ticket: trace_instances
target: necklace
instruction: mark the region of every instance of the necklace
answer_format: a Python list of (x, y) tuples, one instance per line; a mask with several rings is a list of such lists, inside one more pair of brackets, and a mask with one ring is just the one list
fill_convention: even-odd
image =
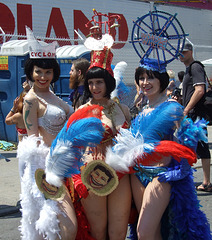
[(115, 107), (115, 102), (111, 101), (113, 102), (109, 102), (109, 106), (108, 104), (96, 103), (92, 103), (90, 104), (95, 104), (99, 105), (103, 107), (103, 113), (106, 117), (110, 119), (112, 124), (113, 128), (116, 129), (115, 118), (114, 118), (116, 114)]
[(146, 108), (148, 109), (149, 108), (154, 108), (167, 100), (167, 96), (166, 95), (162, 95), (161, 97), (151, 104), (148, 103)]
[(111, 121), (113, 129), (116, 130), (115, 118), (114, 118), (116, 113), (115, 108), (115, 102), (111, 102), (109, 106), (102, 106), (105, 108), (103, 109), (107, 111), (108, 112), (103, 114), (105, 114), (105, 117), (108, 113), (109, 117), (109, 118)]
[(109, 115), (113, 114), (115, 106), (115, 103), (113, 102), (108, 105), (110, 106), (104, 105), (102, 105), (104, 109), (105, 110), (106, 110)]

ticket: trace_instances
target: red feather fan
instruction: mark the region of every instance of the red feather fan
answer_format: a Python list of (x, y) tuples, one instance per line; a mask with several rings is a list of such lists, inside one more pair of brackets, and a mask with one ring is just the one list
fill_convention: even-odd
[(196, 153), (191, 149), (178, 143), (173, 141), (163, 140), (155, 147), (154, 152), (150, 153), (152, 154), (147, 153), (142, 157), (137, 159), (137, 163), (142, 163), (140, 164), (147, 166), (152, 164), (150, 163), (159, 162), (162, 157), (166, 157), (171, 156), (176, 160), (179, 162), (180, 162), (182, 158), (186, 158), (188, 162), (191, 166), (197, 161)]
[(79, 120), (80, 119), (94, 117), (100, 119), (101, 119), (102, 115), (102, 113), (103, 107), (98, 105), (91, 105), (93, 106), (87, 105), (89, 106), (78, 109), (75, 113), (72, 114), (68, 120), (67, 125), (67, 130), (71, 124), (75, 121)]

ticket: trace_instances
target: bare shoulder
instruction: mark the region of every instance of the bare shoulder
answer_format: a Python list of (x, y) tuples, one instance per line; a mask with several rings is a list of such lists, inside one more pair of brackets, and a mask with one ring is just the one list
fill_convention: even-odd
[(131, 117), (129, 107), (127, 105), (123, 104), (119, 104), (119, 105), (123, 112), (127, 121), (130, 122), (131, 121)]
[(88, 106), (90, 104), (86, 103), (82, 105), (77, 108), (78, 109), (76, 110), (81, 109)]
[(124, 111), (129, 111), (129, 107), (125, 104), (120, 104), (122, 103), (119, 104), (123, 110)]
[(38, 101), (36, 96), (35, 96), (31, 90), (24, 96), (24, 101), (28, 101), (33, 102)]
[(32, 109), (36, 110), (38, 107), (39, 103), (37, 98), (30, 90), (24, 98), (24, 104), (23, 108), (25, 112), (26, 109)]

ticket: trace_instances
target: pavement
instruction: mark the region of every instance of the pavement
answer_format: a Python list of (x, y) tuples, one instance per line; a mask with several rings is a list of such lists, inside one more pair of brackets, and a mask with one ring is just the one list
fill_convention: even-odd
[[(18, 160), (16, 157), (17, 150), (8, 151), (4, 151), (0, 149), (0, 197), (1, 195), (0, 202), (0, 217), (6, 216), (14, 213), (19, 212), (20, 207), (20, 203), (19, 202), (21, 189), (20, 182), (18, 166)], [(211, 153), (212, 155), (212, 126), (209, 126), (208, 128), (209, 140), (209, 144)], [(196, 169), (202, 168), (201, 162), (199, 159), (196, 164), (193, 167)], [(198, 182), (200, 182), (203, 180), (198, 178)], [(212, 176), (211, 179), (212, 181)]]
[(20, 206), (19, 202), (21, 189), (20, 184), (19, 172), (18, 167), (18, 161), (16, 157), (16, 150), (8, 151), (4, 151), (0, 149), (0, 196), (1, 194), (0, 203), (0, 217), (12, 214), (18, 212), (20, 208)]

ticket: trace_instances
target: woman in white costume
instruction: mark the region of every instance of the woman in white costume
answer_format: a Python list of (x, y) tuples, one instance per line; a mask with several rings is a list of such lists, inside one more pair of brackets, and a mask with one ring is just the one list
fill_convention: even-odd
[[(35, 39), (31, 31), (27, 27), (27, 36), (29, 41), (30, 51), (30, 56), (25, 65), (25, 72), (28, 79), (34, 82), (33, 86), (25, 97), (24, 102), (23, 115), (28, 137), (24, 139), (19, 145), (18, 150), (18, 155), (19, 161), (24, 161), (26, 166), (21, 182), (21, 197), (22, 217), (20, 230), (21, 230), (22, 239), (30, 240), (45, 239), (75, 239), (77, 228), (77, 222), (72, 202), (69, 194), (66, 190), (65, 197), (60, 201), (55, 201), (50, 199), (46, 199), (37, 187), (35, 179), (35, 173), (36, 169), (40, 168), (44, 169), (46, 157), (48, 155), (51, 144), (60, 130), (61, 130), (69, 116), (73, 113), (73, 109), (66, 103), (55, 95), (50, 89), (50, 84), (58, 80), (60, 73), (60, 69), (55, 57), (55, 44), (42, 48)], [(50, 58), (44, 58), (44, 56), (50, 56)]]

